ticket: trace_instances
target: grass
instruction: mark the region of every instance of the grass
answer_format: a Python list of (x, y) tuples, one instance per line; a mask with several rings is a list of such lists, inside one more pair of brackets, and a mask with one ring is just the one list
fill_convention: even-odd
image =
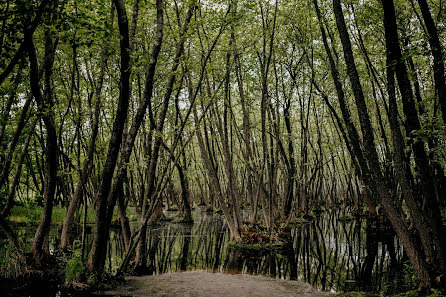
[(18, 206), (14, 206), (11, 210), (11, 215), (9, 216), (9, 220), (16, 223), (21, 224), (34, 224), (38, 221), (41, 216), (42, 212), (42, 208), (40, 207), (34, 207)]
[[(8, 219), (13, 222), (20, 224), (33, 225), (37, 224), (40, 220), (43, 211), (43, 207), (37, 206), (14, 206), (11, 210), (11, 214)], [(52, 224), (63, 224), (64, 219), (66, 215), (66, 209), (60, 206), (54, 206), (52, 214)], [(93, 210), (89, 210), (87, 214), (87, 222), (94, 222), (95, 215)], [(80, 216), (83, 216), (82, 211)]]
[[(43, 211), (43, 207), (39, 206), (31, 205), (27, 206), (15, 205), (11, 210), (11, 215), (8, 217), (9, 221), (19, 224), (26, 225), (33, 225), (37, 224), (40, 220)], [(66, 214), (66, 208), (58, 205), (53, 207), (52, 218), (52, 224), (62, 225)], [(87, 223), (95, 223), (96, 219), (96, 215), (93, 208), (89, 207), (87, 211)], [(137, 221), (137, 215), (133, 213), (130, 209), (127, 209), (127, 213), (130, 221)], [(84, 213), (83, 206), (80, 212), (81, 223), (82, 222)], [(115, 208), (113, 217), (116, 218), (117, 216), (117, 208)]]

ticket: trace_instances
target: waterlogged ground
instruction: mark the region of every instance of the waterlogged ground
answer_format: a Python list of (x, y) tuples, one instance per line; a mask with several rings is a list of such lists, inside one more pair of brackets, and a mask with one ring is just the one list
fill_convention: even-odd
[(112, 291), (102, 292), (102, 295), (144, 297), (223, 297), (234, 296), (257, 297), (289, 297), (293, 296), (312, 297), (317, 297), (328, 296), (328, 293), (318, 291), (313, 289), (311, 285), (300, 282), (285, 280), (277, 280), (270, 277), (241, 274), (236, 275), (219, 273), (212, 273), (201, 271), (188, 271), (190, 272), (167, 273), (167, 274), (126, 278), (127, 282), (126, 284)]
[[(302, 292), (301, 296), (323, 296), (312, 288), (326, 292), (361, 291), (365, 290), (375, 292), (384, 291), (386, 295), (396, 292), (407, 290), (408, 280), (397, 277), (401, 268), (402, 250), (394, 236), (380, 227), (371, 226), (363, 219), (346, 218), (341, 211), (321, 213), (308, 222), (293, 225), (290, 241), (282, 249), (268, 252), (247, 252), (231, 248), (229, 244), (230, 236), (223, 217), (214, 213), (207, 213), (198, 206), (193, 212), (194, 224), (167, 222), (148, 227), (147, 242), (148, 276), (140, 278), (129, 278), (129, 282), (117, 296), (183, 296), (187, 292), (192, 296), (212, 296), (201, 287), (223, 294), (214, 296), (227, 296), (229, 290), (242, 290), (240, 294), (232, 291), (231, 296), (296, 296), (296, 292)], [(125, 255), (123, 242), (119, 227), (111, 229), (106, 266), (106, 272), (115, 273)], [(30, 246), (36, 228), (32, 226), (24, 227), (16, 226), (16, 230), (24, 244)], [(54, 225), (51, 230), (50, 241), (51, 250), (55, 250), (59, 242), (60, 226)], [(92, 239), (91, 232), (87, 236), (85, 251), (87, 255)], [(166, 212), (170, 218), (178, 217), (178, 212)], [(276, 290), (274, 294), (267, 293), (269, 289)], [(0, 245), (0, 251), (8, 248)], [(285, 295), (292, 291), (294, 295)], [(131, 227), (136, 229), (136, 222)]]

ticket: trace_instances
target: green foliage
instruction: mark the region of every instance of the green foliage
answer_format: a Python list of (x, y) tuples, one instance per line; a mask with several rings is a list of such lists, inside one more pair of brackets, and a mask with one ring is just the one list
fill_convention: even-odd
[(11, 254), (13, 250), (13, 247), (8, 244), (6, 240), (2, 240), (1, 242), (0, 255), (0, 275), (3, 276), (7, 273), (4, 273), (9, 270), (9, 266), (10, 264), (9, 259), (11, 258)]
[(26, 275), (29, 271), (24, 255), (16, 250), (13, 246), (9, 244), (7, 240), (0, 240), (0, 278), (5, 278), (14, 280), (19, 278), (22, 276)]
[(101, 278), (98, 274), (94, 273), (93, 273), (88, 276), (87, 282), (90, 286), (95, 287), (101, 282)]
[(444, 221), (446, 221), (446, 208), (442, 208), (441, 210), (441, 214)]
[(42, 208), (36, 206), (32, 203), (28, 203), (24, 206), (14, 206), (11, 211), (11, 215), (9, 216), (9, 220), (16, 223), (29, 225), (33, 225), (37, 224), (41, 216), (42, 212)]
[(285, 243), (279, 241), (274, 243), (257, 243), (253, 244), (247, 243), (243, 243), (231, 241), (230, 243), (229, 241), (229, 247), (232, 248), (240, 250), (245, 253), (257, 253), (261, 254), (265, 253), (269, 253), (273, 251), (280, 251)]
[(61, 224), (62, 224), (66, 215), (66, 209), (62, 207), (53, 207), (52, 218), (52, 223)]
[[(42, 214), (42, 207), (38, 206), (33, 202), (27, 202), (26, 204), (12, 207), (11, 214), (9, 217), (9, 220), (18, 224), (35, 225), (39, 222)], [(58, 206), (53, 207), (52, 220), (52, 224), (62, 224), (66, 214), (66, 208)]]
[(292, 218), (289, 223), (290, 226), (297, 225), (305, 224), (309, 224), (310, 222), (310, 220), (306, 218), (302, 217), (295, 217), (297, 218)]
[[(432, 288), (431, 288), (428, 293), (427, 293), (423, 296), (430, 297), (442, 297), (446, 296), (442, 291)], [(420, 296), (420, 293), (416, 290), (411, 290), (401, 295), (397, 295), (399, 296), (412, 297), (416, 297)]]
[(418, 284), (418, 281), (416, 276), (415, 271), (410, 263), (406, 262), (404, 262), (404, 270), (403, 268), (405, 280), (405, 284), (407, 287), (408, 288), (416, 288)]
[(77, 247), (74, 251), (72, 257), (67, 261), (66, 265), (65, 274), (65, 279), (67, 283), (80, 280), (84, 273), (84, 267), (79, 246), (79, 241), (75, 241), (73, 245)]
[(430, 290), (430, 294), (426, 296), (429, 297), (439, 297), (446, 296), (443, 292), (437, 289), (431, 288)]

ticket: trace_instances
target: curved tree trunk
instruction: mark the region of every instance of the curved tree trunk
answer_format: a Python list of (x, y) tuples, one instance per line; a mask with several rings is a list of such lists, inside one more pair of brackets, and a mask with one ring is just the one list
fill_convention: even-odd
[[(176, 51), (168, 82), (162, 103), (161, 110), (155, 127), (151, 127), (151, 133), (155, 133), (154, 143), (149, 166), (147, 171), (148, 181), (147, 189), (145, 192), (140, 220), (140, 225), (143, 225), (147, 223), (144, 218), (146, 217), (151, 208), (155, 209), (157, 205), (153, 205), (153, 203), (158, 204), (158, 201), (154, 201), (156, 169), (157, 167), (162, 141), (162, 134), (171, 95), (172, 95), (173, 89), (177, 74), (176, 73), (180, 63), (180, 59), (184, 51), (185, 38), (193, 13), (196, 8), (196, 4), (189, 6), (183, 26), (182, 30), (179, 37), (179, 42), (176, 48)], [(147, 245), (146, 240), (140, 239), (136, 251), (135, 266), (135, 270), (141, 271), (145, 271), (147, 266), (146, 245)], [(149, 201), (151, 198), (152, 207), (150, 206)]]
[[(96, 100), (92, 128), (92, 134), (88, 146), (86, 158), (84, 161), (80, 174), (80, 178), (76, 186), (73, 196), (70, 200), (66, 215), (64, 219), (61, 235), (60, 247), (63, 249), (68, 248), (70, 241), (69, 241), (71, 229), (74, 222), (75, 213), (79, 206), (82, 199), (84, 188), (93, 167), (93, 161), (95, 146), (99, 128), (99, 122), (101, 106), (101, 99), (100, 99), (104, 76), (108, 58), (107, 59), (106, 53), (108, 49), (105, 44), (101, 56), (101, 60), (100, 71), (98, 80), (94, 95)], [(111, 18), (111, 22), (113, 24), (114, 6), (112, 6)]]
[[(406, 178), (412, 174), (404, 156), (404, 139), (399, 129), (397, 105), (396, 102), (394, 74), (400, 82), (400, 88), (404, 103), (410, 105), (414, 109), (415, 107), (405, 64), (402, 60), (401, 50), (399, 46), (396, 19), (393, 0), (383, 0), (384, 14), (384, 24), (386, 36), (388, 83), (390, 121), (394, 146), (395, 166), (397, 178), (400, 184), (413, 221), (420, 237), (427, 263), (430, 265), (438, 265), (441, 272), (444, 265), (444, 261), (441, 251), (440, 238), (434, 233), (442, 227), (441, 215), (438, 223), (434, 218), (430, 220), (430, 225), (428, 223), (430, 215), (423, 217), (423, 212), (420, 208), (424, 203), (417, 205), (416, 194), (413, 189), (414, 185)], [(421, 174), (428, 175), (430, 170), (422, 141), (418, 141), (417, 144), (413, 142), (414, 152), (418, 151), (418, 157), (415, 155), (415, 162), (423, 167), (419, 169)], [(427, 185), (425, 180), (421, 180), (425, 189), (430, 186), (431, 190), (423, 195), (429, 195), (426, 199), (435, 200), (430, 202), (430, 206), (435, 208), (439, 211), (439, 206), (434, 202), (436, 199), (432, 192), (432, 178)], [(416, 110), (410, 109), (413, 114), (410, 116), (406, 115), (409, 120), (411, 117), (414, 125), (419, 125)], [(404, 102), (404, 96), (406, 96), (412, 98), (410, 103)], [(404, 90), (410, 90), (410, 95), (403, 95)]]
[(30, 82), (32, 92), (38, 107), (39, 115), (42, 119), (46, 127), (47, 133), (46, 138), (47, 142), (45, 172), (44, 203), (41, 220), (35, 234), (31, 251), (36, 264), (40, 265), (44, 257), (47, 256), (48, 247), (46, 245), (49, 243), (44, 239), (48, 237), (51, 220), (52, 210), (56, 187), (58, 166), (57, 162), (59, 153), (57, 139), (57, 135), (53, 115), (51, 111), (53, 107), (52, 90), (52, 81), (53, 77), (52, 72), (55, 50), (58, 41), (53, 42), (49, 32), (45, 32), (45, 58), (44, 62), (45, 82), (45, 91), (43, 96), (40, 87), (40, 78), (36, 53), (33, 41), (31, 30), (26, 30), (25, 35), (26, 47), (30, 62)]
[(95, 201), (96, 209), (96, 222), (93, 233), (93, 241), (88, 262), (88, 269), (90, 273), (102, 274), (105, 263), (109, 234), (109, 222), (107, 222), (108, 197), (121, 143), (124, 126), (126, 120), (129, 103), (130, 59), (129, 30), (126, 10), (125, 5), (123, 0), (114, 0), (117, 12), (119, 29), (121, 36), (120, 47), (121, 63), (120, 67), (121, 71), (120, 90), (119, 100), (108, 149), (107, 157), (102, 174), (101, 184)]
[(347, 68), (347, 74), (348, 74), (358, 110), (359, 119), (363, 136), (364, 154), (372, 175), (371, 184), (367, 182), (367, 186), (372, 189), (376, 189), (377, 194), (390, 221), (398, 237), (401, 241), (420, 281), (420, 287), (425, 288), (430, 287), (430, 277), (428, 268), (417, 246), (413, 240), (406, 225), (401, 212), (395, 205), (393, 201), (393, 196), (383, 180), (382, 170), (378, 161), (379, 159), (375, 148), (373, 131), (368, 113), (364, 95), (355, 63), (349, 35), (345, 22), (340, 0), (333, 0), (333, 7), (339, 34), (343, 48), (344, 58)]
[(443, 122), (446, 126), (446, 90), (445, 75), (443, 59), (443, 52), (437, 29), (433, 19), (426, 0), (418, 0), (421, 11), (429, 36), (429, 42), (433, 59), (433, 65), (435, 85), (442, 113)]
[(34, 130), (38, 120), (36, 117), (33, 121), (29, 129), (27, 137), (23, 145), (21, 153), (19, 158), (17, 162), (17, 167), (15, 175), (12, 183), (10, 186), (6, 204), (4, 207), (0, 216), (1, 218), (5, 218), (9, 215), (10, 211), (13, 206), (14, 202), (14, 198), (16, 191), (17, 186), (19, 185), (24, 159), (27, 152), (30, 141), (35, 131)]
[[(369, 183), (371, 178), (371, 174), (365, 158), (363, 150), (361, 148), (361, 144), (358, 132), (351, 119), (351, 113), (345, 99), (345, 95), (340, 78), (339, 72), (327, 41), (327, 37), (322, 22), (322, 17), (318, 5), (317, 0), (313, 0), (318, 19), (324, 45), (330, 64), (330, 69), (332, 78), (335, 85), (338, 100), (347, 133), (343, 132), (346, 144), (348, 148), (356, 171), (358, 175), (363, 178), (366, 183)], [(372, 215), (376, 214), (376, 204), (372, 196), (373, 195), (366, 195), (364, 199)], [(336, 117), (341, 130), (344, 131), (343, 127), (337, 117)], [(333, 114), (337, 113), (331, 108)], [(324, 102), (328, 103), (327, 97)]]

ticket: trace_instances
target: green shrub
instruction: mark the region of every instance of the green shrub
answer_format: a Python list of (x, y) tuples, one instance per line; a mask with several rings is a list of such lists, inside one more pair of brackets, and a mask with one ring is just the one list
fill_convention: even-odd
[(13, 222), (21, 224), (32, 225), (34, 225), (38, 223), (40, 219), (42, 212), (42, 208), (29, 204), (31, 205), (19, 206), (14, 206), (11, 211), (11, 214), (8, 219)]
[(65, 278), (66, 282), (71, 282), (80, 280), (81, 276), (83, 276), (84, 271), (84, 267), (82, 261), (81, 255), (79, 251), (75, 251), (73, 254), (72, 258), (67, 261), (65, 274)]
[(13, 246), (8, 244), (6, 240), (0, 241), (0, 278), (17, 279), (23, 276), (28, 274), (30, 272), (29, 268), (26, 263), (26, 260), (23, 254), (15, 249)]

